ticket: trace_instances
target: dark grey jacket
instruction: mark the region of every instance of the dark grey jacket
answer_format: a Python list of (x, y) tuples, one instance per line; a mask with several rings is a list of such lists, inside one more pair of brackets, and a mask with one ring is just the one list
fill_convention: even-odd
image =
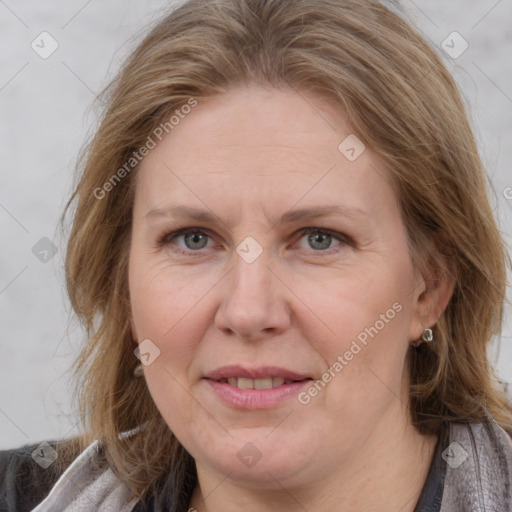
[[(512, 439), (491, 417), (483, 424), (446, 423), (442, 430), (429, 473), (415, 512), (512, 512)], [(46, 469), (36, 462), (38, 454), (32, 455), (39, 444), (27, 445), (17, 449), (0, 452), (0, 512), (47, 512), (66, 512), (111, 510), (117, 512), (147, 512), (159, 509), (153, 503), (154, 496), (148, 496), (142, 503), (123, 485), (105, 464), (100, 474), (92, 469), (94, 465), (103, 460), (101, 446), (96, 440), (71, 463), (50, 464)], [(49, 445), (56, 448), (56, 441), (50, 441)]]

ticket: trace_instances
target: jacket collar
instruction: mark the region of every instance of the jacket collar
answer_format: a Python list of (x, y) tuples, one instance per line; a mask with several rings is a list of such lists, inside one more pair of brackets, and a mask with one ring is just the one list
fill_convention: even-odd
[(45, 499), (32, 512), (131, 512), (139, 500), (119, 479), (108, 466), (98, 471), (100, 455), (100, 444), (97, 439), (87, 447), (72, 463), (61, 476)]

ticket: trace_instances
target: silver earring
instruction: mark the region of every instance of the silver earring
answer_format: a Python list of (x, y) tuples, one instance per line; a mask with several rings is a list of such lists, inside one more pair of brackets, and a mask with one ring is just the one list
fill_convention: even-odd
[(412, 346), (417, 348), (418, 347), (424, 342), (426, 343), (430, 343), (434, 341), (433, 333), (432, 329), (428, 328), (423, 331), (423, 332), (420, 339), (412, 343)]
[(143, 367), (142, 369), (142, 364), (138, 364), (135, 368), (133, 372), (133, 375), (136, 377), (142, 377), (144, 374)]
[(422, 340), (427, 343), (431, 343), (432, 342), (434, 338), (432, 329), (428, 328), (424, 330), (421, 337)]

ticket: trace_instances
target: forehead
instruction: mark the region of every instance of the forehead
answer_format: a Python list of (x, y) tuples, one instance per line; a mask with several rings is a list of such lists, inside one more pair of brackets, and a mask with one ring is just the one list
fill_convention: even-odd
[[(358, 209), (370, 208), (381, 200), (390, 200), (388, 180), (382, 162), (368, 149), (362, 151), (342, 110), (332, 102), (315, 95), (299, 93), (291, 89), (272, 89), (256, 87), (233, 89), (226, 94), (199, 100), (197, 106), (179, 122), (145, 158), (140, 165), (136, 195), (144, 204), (146, 210), (162, 209), (169, 203), (181, 203), (214, 210), (232, 207), (236, 216), (257, 205), (270, 212), (277, 208), (288, 209), (298, 200), (304, 208), (309, 203), (339, 204), (347, 208)], [(355, 148), (357, 159), (350, 159), (340, 150), (345, 150)]]

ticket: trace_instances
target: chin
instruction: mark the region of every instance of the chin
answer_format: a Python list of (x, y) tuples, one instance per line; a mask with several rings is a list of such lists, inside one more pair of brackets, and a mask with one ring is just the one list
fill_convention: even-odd
[[(303, 446), (287, 446), (282, 437), (276, 437), (272, 442), (268, 436), (268, 431), (260, 437), (256, 436), (245, 436), (244, 441), (234, 442), (235, 437), (227, 439), (225, 444), (218, 443), (215, 450), (200, 454), (196, 461), (199, 465), (206, 464), (217, 472), (225, 476), (229, 475), (229, 479), (253, 488), (271, 488), (282, 489), (283, 485), (293, 486), (308, 482), (307, 473), (311, 473), (311, 480), (320, 473), (315, 463), (314, 450), (311, 443), (306, 452)], [(201, 443), (203, 450), (205, 445)], [(252, 443), (249, 438), (253, 439)]]
[(233, 463), (232, 459), (214, 460), (212, 462), (216, 470), (226, 476), (229, 475), (229, 479), (245, 486), (257, 489), (270, 489), (274, 488), (278, 490), (285, 486), (290, 486), (292, 481), (296, 479), (301, 471), (296, 462), (292, 460), (287, 461), (277, 460), (262, 460), (266, 457), (261, 457), (263, 458), (252, 467), (247, 467), (242, 464), (237, 462)]

